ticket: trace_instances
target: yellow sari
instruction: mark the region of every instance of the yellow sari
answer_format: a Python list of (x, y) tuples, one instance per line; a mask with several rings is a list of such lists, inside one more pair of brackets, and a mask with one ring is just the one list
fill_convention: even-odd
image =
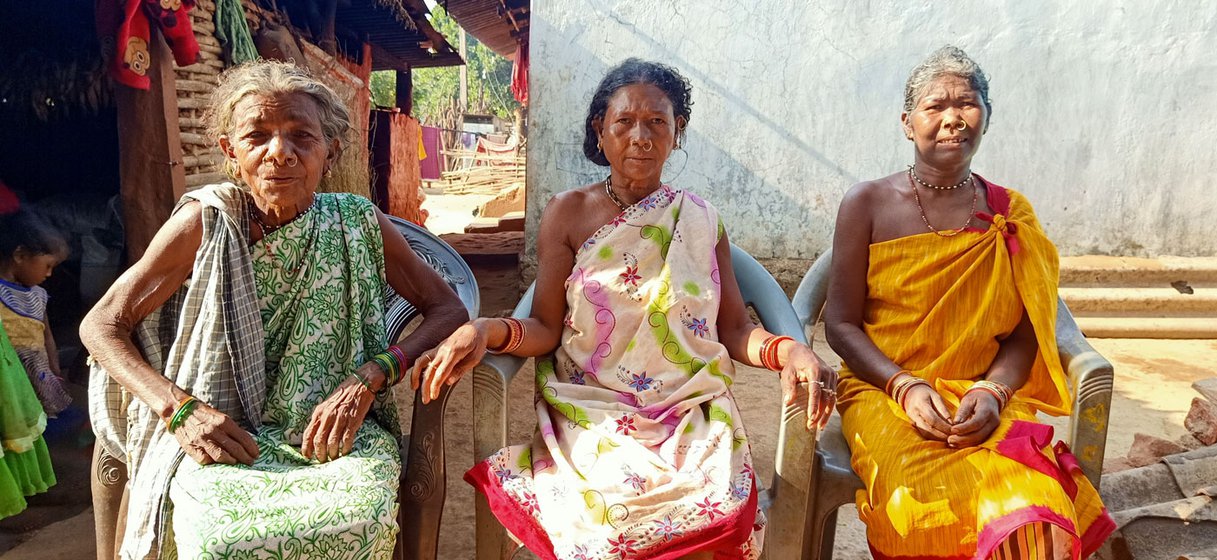
[(852, 466), (867, 487), (856, 496), (859, 515), (867, 525), (869, 546), (875, 558), (990, 558), (1006, 538), (1033, 523), (1051, 523), (1072, 536), (1075, 558), (1095, 551), (1115, 527), (1097, 495), (1063, 442), (1051, 445), (1053, 428), (1036, 422), (1036, 410), (1055, 415), (1069, 414), (1072, 402), (1054, 337), (1057, 302), (1058, 256), (1023, 195), (983, 181), (996, 216), (978, 215), (990, 223), (988, 229), (971, 229), (951, 238), (925, 233), (870, 245), (863, 330), (882, 352), (901, 367), (930, 382), (953, 410), (973, 383), (985, 377), (1005, 337), (1012, 333), (1026, 309), (1040, 347), (1029, 379), (1001, 413), (1001, 424), (981, 446), (957, 449), (920, 437), (899, 405), (878, 388), (856, 377), (846, 366), (841, 373), (839, 408), (845, 436), (852, 450)]

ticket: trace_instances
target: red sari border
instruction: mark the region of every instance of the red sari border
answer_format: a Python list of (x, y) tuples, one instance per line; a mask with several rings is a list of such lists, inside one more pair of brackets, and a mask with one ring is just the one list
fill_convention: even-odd
[[(743, 557), (737, 550), (753, 533), (758, 496), (757, 487), (754, 478), (751, 492), (747, 501), (734, 516), (729, 516), (707, 526), (695, 533), (688, 534), (633, 558), (653, 560), (677, 560), (694, 552), (715, 551), (714, 560), (737, 560)], [(543, 560), (556, 560), (552, 542), (533, 516), (526, 511), (496, 483), (496, 478), (488, 461), (482, 461), (465, 473), (464, 480), (485, 496), (492, 512), (502, 525), (527, 548)]]

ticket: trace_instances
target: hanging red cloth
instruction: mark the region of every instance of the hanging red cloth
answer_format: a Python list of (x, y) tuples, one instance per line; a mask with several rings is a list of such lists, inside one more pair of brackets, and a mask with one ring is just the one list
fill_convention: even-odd
[(518, 46), (514, 58), (511, 88), (514, 97), (524, 106), (528, 106), (528, 75), (529, 65), (528, 46), (526, 42)]
[(152, 64), (149, 52), (152, 25), (157, 25), (171, 50), (178, 66), (186, 66), (196, 62), (199, 51), (188, 12), (195, 6), (195, 0), (97, 0), (96, 8), (99, 36), (113, 55), (110, 64), (110, 73), (117, 82), (137, 89), (147, 89), (151, 86), (147, 73)]

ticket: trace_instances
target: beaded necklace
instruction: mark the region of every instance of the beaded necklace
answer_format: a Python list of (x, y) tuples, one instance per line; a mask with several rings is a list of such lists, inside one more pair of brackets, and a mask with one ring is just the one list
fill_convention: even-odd
[(917, 183), (926, 188), (938, 190), (954, 190), (961, 187), (972, 179), (971, 173), (958, 183), (950, 186), (943, 186), (931, 184), (920, 178), (916, 173), (913, 165), (908, 166), (911, 178)]
[[(941, 231), (931, 225), (928, 219), (920, 199), (914, 174), (911, 166), (908, 173), (910, 185), (912, 187), (915, 200), (924, 224), (931, 232), (941, 237), (952, 237), (962, 232), (970, 225), (972, 218), (976, 211), (979, 190), (975, 187), (975, 183), (972, 179), (971, 173), (965, 181), (972, 181), (973, 191), (972, 207), (964, 224), (958, 228), (950, 230), (945, 230)], [(957, 187), (952, 187), (944, 190), (949, 190)]]

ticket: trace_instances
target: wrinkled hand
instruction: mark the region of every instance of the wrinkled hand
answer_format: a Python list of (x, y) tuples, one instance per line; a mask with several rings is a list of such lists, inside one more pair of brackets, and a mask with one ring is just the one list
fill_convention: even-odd
[(837, 372), (826, 363), (806, 345), (796, 343), (790, 351), (780, 376), (785, 405), (794, 404), (797, 395), (798, 383), (808, 383), (807, 429), (823, 429), (830, 417), (836, 402)]
[(236, 424), (229, 416), (198, 400), (196, 406), (172, 434), (186, 453), (202, 466), (214, 463), (251, 465), (259, 454), (258, 448), (253, 436)]
[(986, 440), (998, 426), (1000, 422), (1000, 410), (998, 401), (993, 395), (980, 390), (973, 390), (966, 393), (962, 399), (953, 421), (947, 443), (953, 447), (968, 447), (978, 445)]
[(308, 458), (323, 462), (327, 462), (345, 455), (351, 451), (358, 431), (362, 425), (374, 399), (374, 394), (353, 377), (349, 376), (330, 395), (315, 408), (302, 437), (301, 454)]
[(912, 421), (914, 427), (924, 438), (938, 441), (947, 442), (948, 438), (952, 432), (951, 417), (946, 405), (939, 394), (931, 386), (924, 384), (919, 384), (909, 389), (904, 399), (904, 411)]
[(443, 387), (453, 385), (479, 362), (486, 352), (487, 337), (485, 329), (479, 321), (470, 321), (461, 326), (439, 345), (418, 357), (411, 372), (411, 388), (422, 391), (422, 402), (425, 404), (438, 398)]

